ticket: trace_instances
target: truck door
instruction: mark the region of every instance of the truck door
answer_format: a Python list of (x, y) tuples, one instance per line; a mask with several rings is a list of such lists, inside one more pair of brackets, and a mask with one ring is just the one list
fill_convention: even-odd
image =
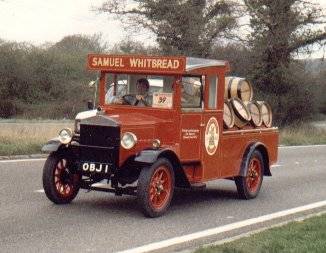
[(182, 77), (181, 88), (181, 108), (180, 145), (180, 157), (183, 162), (200, 162), (201, 156), (202, 130), (203, 111), (202, 100), (202, 89), (203, 91), (202, 77), (186, 76)]
[(207, 76), (205, 83), (205, 90), (204, 94), (205, 100), (205, 105), (202, 118), (203, 124), (202, 143), (201, 147), (202, 151), (201, 153), (201, 157), (203, 168), (203, 180), (215, 179), (219, 177), (221, 173), (221, 161), (222, 157), (221, 152), (220, 137), (222, 133), (223, 129), (223, 101), (218, 101), (218, 76), (213, 74)]

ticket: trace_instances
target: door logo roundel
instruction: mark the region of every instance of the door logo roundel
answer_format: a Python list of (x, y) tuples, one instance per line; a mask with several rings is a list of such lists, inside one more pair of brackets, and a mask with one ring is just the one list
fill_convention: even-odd
[(217, 149), (219, 140), (219, 128), (218, 123), (215, 117), (211, 117), (208, 122), (206, 126), (205, 135), (205, 144), (206, 150), (209, 155), (214, 155)]

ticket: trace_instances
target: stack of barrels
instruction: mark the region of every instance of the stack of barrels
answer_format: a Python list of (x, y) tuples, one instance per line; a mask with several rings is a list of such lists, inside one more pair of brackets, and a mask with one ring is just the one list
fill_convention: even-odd
[(272, 123), (272, 114), (271, 107), (264, 101), (253, 101), (253, 91), (252, 86), (250, 82), (244, 78), (230, 76), (225, 78), (225, 91), (224, 96), (225, 100), (224, 105), (224, 113), (223, 117), (224, 123), (224, 127), (227, 129), (231, 128), (235, 126), (238, 128), (242, 128), (248, 125), (255, 127), (259, 127), (263, 126), (267, 127), (271, 127)]

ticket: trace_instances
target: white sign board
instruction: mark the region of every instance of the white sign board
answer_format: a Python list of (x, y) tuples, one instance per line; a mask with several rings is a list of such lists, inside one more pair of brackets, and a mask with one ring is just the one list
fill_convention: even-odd
[(173, 100), (173, 95), (172, 93), (168, 93), (154, 92), (153, 95), (153, 103), (152, 107), (159, 108), (172, 108)]

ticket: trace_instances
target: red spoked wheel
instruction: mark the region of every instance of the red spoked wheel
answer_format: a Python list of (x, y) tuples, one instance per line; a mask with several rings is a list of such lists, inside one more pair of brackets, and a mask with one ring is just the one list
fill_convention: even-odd
[(170, 204), (174, 191), (174, 172), (171, 164), (166, 158), (162, 158), (157, 160), (150, 168), (143, 168), (139, 176), (137, 189), (138, 201), (144, 214), (149, 217), (157, 217), (162, 215), (166, 211)]
[(63, 204), (70, 203), (76, 196), (79, 190), (81, 175), (73, 172), (69, 167), (69, 163), (67, 158), (60, 154), (52, 153), (48, 158), (44, 166), (43, 171), (43, 186), (47, 197), (53, 202), (57, 204)]
[(149, 193), (150, 197), (150, 203), (155, 209), (159, 209), (166, 204), (167, 201), (171, 193), (172, 184), (171, 183), (171, 174), (168, 167), (167, 167), (163, 165), (158, 168), (157, 168), (152, 177), (150, 183)]
[(252, 154), (249, 160), (246, 170), (246, 176), (240, 176), (235, 179), (235, 181), (237, 188), (239, 196), (244, 199), (250, 199), (255, 198), (258, 194), (260, 190), (262, 184), (263, 178), (264, 165), (263, 158), (261, 154), (258, 150), (255, 150)]
[(261, 164), (259, 159), (255, 157), (253, 157), (250, 161), (248, 168), (248, 174), (246, 178), (246, 182), (248, 190), (252, 193), (255, 193), (260, 185), (261, 182), (262, 172)]
[(70, 172), (67, 166), (67, 161), (64, 157), (58, 161), (54, 171), (54, 182), (58, 193), (65, 198), (69, 197), (74, 193), (74, 189), (76, 184), (76, 180), (78, 180), (78, 176), (79, 175), (70, 173)]

